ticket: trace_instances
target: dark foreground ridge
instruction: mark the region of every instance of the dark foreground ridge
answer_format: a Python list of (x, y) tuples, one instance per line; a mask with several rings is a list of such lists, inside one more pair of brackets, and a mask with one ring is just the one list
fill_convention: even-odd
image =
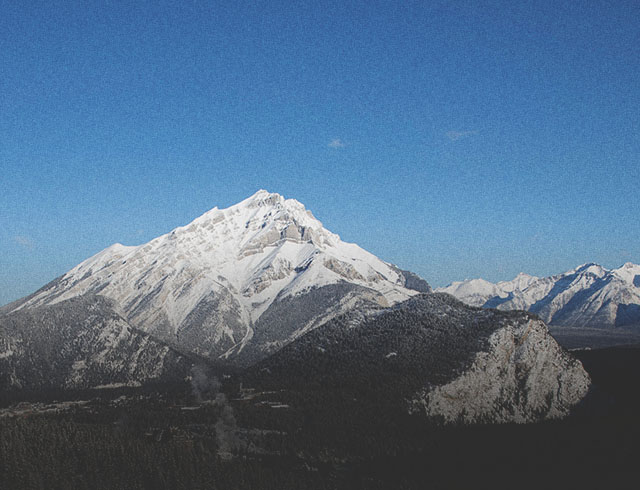
[[(530, 421), (559, 416), (586, 393), (588, 380), (579, 364), (555, 344), (536, 315), (520, 311), (507, 312), (471, 307), (444, 293), (418, 295), (391, 308), (364, 315), (358, 312), (348, 313), (332, 320), (301, 337), (265, 360), (248, 369), (243, 378), (244, 385), (263, 392), (274, 391), (280, 401), (288, 397), (312, 410), (327, 406), (338, 412), (358, 412), (352, 405), (367, 405), (400, 413), (424, 411), (438, 421), (491, 422)], [(496, 393), (476, 400), (474, 383), (483, 383), (484, 390)], [(480, 355), (487, 362), (477, 363)], [(486, 370), (497, 370), (488, 377)], [(583, 383), (579, 388), (571, 383)]]

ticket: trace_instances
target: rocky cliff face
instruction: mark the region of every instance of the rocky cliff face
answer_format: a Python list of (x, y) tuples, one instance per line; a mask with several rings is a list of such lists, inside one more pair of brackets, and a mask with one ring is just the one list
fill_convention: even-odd
[(454, 380), (441, 386), (423, 388), (409, 401), (409, 411), (443, 419), (447, 423), (503, 423), (510, 422), (523, 423), (564, 417), (586, 395), (591, 381), (580, 363), (561, 348), (549, 334), (546, 326), (539, 320), (522, 317), (504, 324), (489, 336), (486, 349), (477, 352), (470, 367)]

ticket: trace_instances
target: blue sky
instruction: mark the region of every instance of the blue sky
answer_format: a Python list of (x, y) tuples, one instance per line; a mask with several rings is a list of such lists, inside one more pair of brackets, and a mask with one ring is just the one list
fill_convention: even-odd
[(331, 230), (391, 262), (419, 273), (435, 286), (478, 275), (492, 281), (511, 278), (521, 271), (547, 276), (593, 260), (607, 267), (640, 261), (640, 2), (634, 1), (455, 1), (411, 2), (169, 1), (0, 1), (0, 305), (29, 293), (111, 243), (138, 244), (186, 223), (213, 207), (227, 207), (262, 188), (301, 200)]

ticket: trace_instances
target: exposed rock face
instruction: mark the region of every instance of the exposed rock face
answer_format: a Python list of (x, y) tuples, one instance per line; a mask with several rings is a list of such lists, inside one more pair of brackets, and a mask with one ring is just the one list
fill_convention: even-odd
[[(30, 296), (2, 309), (7, 312), (53, 304), (87, 294), (98, 294), (113, 300), (116, 311), (131, 325), (165, 342), (210, 358), (229, 359), (253, 340), (282, 345), (322, 319), (327, 320), (330, 312), (342, 312), (334, 303), (347, 304), (354, 294), (361, 294), (366, 301), (373, 295), (378, 302), (390, 305), (408, 298), (429, 285), (417, 276), (410, 276), (353, 244), (346, 243), (329, 231), (298, 201), (262, 191), (240, 203), (223, 210), (215, 208), (188, 224), (142, 245), (131, 247), (115, 244), (83, 262), (64, 275)], [(288, 298), (299, 298), (317, 289), (347, 283), (357, 287), (335, 289), (343, 292), (344, 297), (330, 296), (332, 302), (319, 305), (326, 310), (324, 314), (318, 311), (299, 325), (289, 324), (281, 327), (288, 334), (272, 339), (254, 333), (254, 326), (266, 323), (260, 321), (262, 315), (277, 303), (281, 304)], [(253, 351), (271, 351), (257, 346)]]
[(103, 385), (118, 386), (122, 385), (137, 386), (149, 381), (171, 380), (180, 379), (188, 374), (191, 362), (168, 346), (133, 328), (113, 310), (111, 303), (105, 298), (94, 296), (85, 296), (64, 301), (53, 305), (24, 310), (0, 317), (0, 393), (9, 393), (15, 390), (75, 389), (97, 387)]
[(483, 422), (529, 422), (565, 416), (587, 393), (590, 381), (581, 364), (561, 348), (549, 334), (545, 325), (536, 317), (525, 312), (503, 312), (470, 307), (445, 294), (428, 294), (417, 296), (388, 309), (371, 310), (367, 313), (353, 311), (334, 319), (302, 336), (250, 370), (247, 381), (265, 389), (285, 389), (308, 392), (311, 399), (332, 399), (338, 385), (341, 396), (351, 395), (366, 404), (368, 400), (383, 400), (411, 413), (421, 413), (437, 421), (470, 423)]
[(404, 285), (406, 288), (414, 290), (423, 293), (428, 293), (432, 292), (432, 288), (426, 281), (416, 274), (410, 271), (402, 270), (400, 271), (404, 279)]
[(543, 278), (537, 278), (522, 274), (512, 281), (493, 284), (481, 279), (476, 279), (453, 283), (445, 288), (439, 288), (438, 291), (450, 293), (468, 304), (506, 310), (523, 309), (537, 314), (549, 325), (563, 327), (598, 328), (608, 328), (619, 327), (640, 330), (640, 283), (637, 279), (640, 275), (640, 266), (628, 263), (617, 269), (608, 270), (596, 264), (586, 264), (565, 273)]
[(420, 390), (410, 402), (410, 411), (422, 413), (432, 417), (442, 417), (446, 423), (500, 423), (511, 422), (522, 423), (564, 417), (587, 393), (591, 381), (581, 364), (562, 349), (549, 334), (546, 326), (541, 321), (533, 319), (523, 319), (502, 327), (490, 335), (486, 351), (478, 352), (470, 368), (454, 380), (444, 385)]

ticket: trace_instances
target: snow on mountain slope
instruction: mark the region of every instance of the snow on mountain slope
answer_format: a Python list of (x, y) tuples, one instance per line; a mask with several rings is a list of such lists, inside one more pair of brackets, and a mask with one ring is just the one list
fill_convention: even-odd
[(441, 288), (437, 288), (435, 292), (441, 292), (450, 294), (467, 304), (479, 307), (483, 306), (490, 298), (499, 297), (503, 298), (507, 297), (507, 293), (497, 285), (480, 278), (478, 279), (467, 279), (463, 281), (453, 282), (449, 286)]
[(0, 397), (22, 390), (33, 391), (52, 389), (76, 389), (106, 386), (138, 386), (150, 381), (181, 380), (190, 373), (191, 361), (168, 346), (133, 328), (113, 310), (111, 301), (103, 297), (86, 295), (47, 306), (25, 309), (9, 314), (0, 316)]
[(502, 281), (497, 283), (497, 286), (503, 291), (507, 293), (517, 290), (522, 290), (526, 288), (533, 283), (536, 282), (539, 278), (535, 276), (532, 276), (522, 272), (520, 272), (513, 280), (509, 281)]
[[(33, 295), (12, 305), (13, 310), (53, 304), (85, 294), (99, 294), (114, 300), (120, 314), (134, 326), (159, 338), (212, 358), (239, 352), (254, 338), (254, 325), (268, 309), (288, 298), (297, 298), (319, 288), (346, 283), (353, 287), (336, 300), (347, 303), (356, 290), (367, 293), (368, 301), (386, 306), (414, 296), (415, 278), (378, 258), (354, 244), (346, 243), (329, 231), (298, 201), (262, 190), (247, 199), (226, 209), (214, 208), (187, 225), (139, 246), (113, 245), (83, 262)], [(293, 339), (297, 333), (343, 310), (334, 307), (330, 312), (317, 312), (312, 318), (301, 316), (298, 324), (286, 330)], [(286, 344), (287, 338), (278, 340)]]
[(493, 284), (483, 280), (467, 280), (437, 290), (452, 294), (466, 303), (505, 310), (523, 309), (537, 314), (547, 323), (558, 326), (603, 328), (618, 327), (640, 327), (640, 266), (628, 263), (617, 269), (609, 270), (592, 263), (582, 265), (565, 273), (543, 278), (520, 275), (513, 281)]

